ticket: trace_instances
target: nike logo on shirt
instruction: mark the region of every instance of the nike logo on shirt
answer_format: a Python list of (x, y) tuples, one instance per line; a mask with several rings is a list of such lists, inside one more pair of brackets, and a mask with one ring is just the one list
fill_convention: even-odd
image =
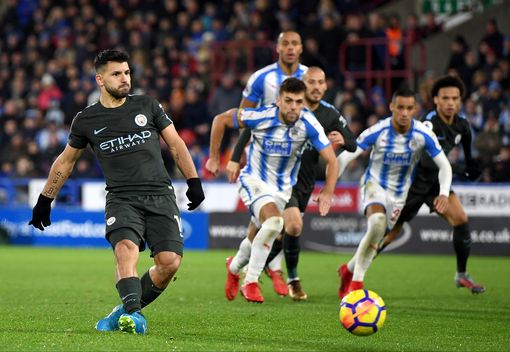
[(98, 130), (94, 130), (94, 134), (96, 135), (103, 131), (103, 130), (107, 129), (107, 127), (103, 127), (105, 128), (102, 128)]

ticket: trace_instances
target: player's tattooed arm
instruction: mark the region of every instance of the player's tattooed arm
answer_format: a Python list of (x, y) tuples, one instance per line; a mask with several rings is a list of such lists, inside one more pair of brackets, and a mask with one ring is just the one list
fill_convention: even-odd
[(60, 171), (57, 171), (55, 174), (53, 179), (48, 179), (49, 187), (42, 192), (43, 195), (49, 198), (55, 198), (60, 188), (59, 186), (64, 178), (64, 174)]
[(55, 198), (62, 187), (68, 178), (71, 174), (74, 167), (75, 161), (83, 154), (83, 149), (77, 149), (67, 145), (63, 152), (60, 154), (54, 162), (50, 170), (48, 178), (44, 188), (41, 194), (49, 198)]

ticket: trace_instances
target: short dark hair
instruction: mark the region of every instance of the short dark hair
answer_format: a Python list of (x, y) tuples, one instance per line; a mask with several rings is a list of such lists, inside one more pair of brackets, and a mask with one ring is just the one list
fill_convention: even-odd
[(455, 76), (451, 76), (447, 75), (449, 76), (443, 76), (439, 78), (434, 82), (431, 93), (432, 97), (434, 97), (438, 96), (439, 90), (443, 88), (452, 87), (458, 88), (459, 89), (461, 98), (463, 98), (465, 93), (465, 86), (462, 80), (459, 78)]
[(416, 93), (408, 87), (406, 86), (401, 86), (403, 87), (399, 87), (393, 94), (392, 97), (392, 101), (396, 101), (394, 100), (398, 97), (404, 97), (408, 98), (409, 97), (413, 97), (416, 101)]
[(280, 95), (285, 92), (294, 93), (294, 94), (304, 92), (306, 91), (306, 87), (305, 83), (301, 80), (297, 78), (293, 77), (292, 77), (285, 79), (281, 84), (279, 90), (279, 95)]
[(96, 72), (98, 71), (110, 61), (112, 61), (120, 63), (129, 61), (129, 56), (126, 52), (119, 50), (111, 49), (107, 49), (98, 53), (94, 60), (94, 64)]

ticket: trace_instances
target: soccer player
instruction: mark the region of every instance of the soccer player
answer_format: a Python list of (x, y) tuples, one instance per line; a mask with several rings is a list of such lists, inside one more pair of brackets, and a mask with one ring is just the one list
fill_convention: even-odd
[[(295, 300), (307, 300), (307, 294), (303, 289), (297, 271), (300, 249), (299, 240), (303, 227), (303, 222), (302, 218), (313, 190), (316, 178), (315, 171), (319, 161), (319, 152), (308, 144), (302, 156), (296, 185), (294, 185), (291, 197), (284, 210), (285, 217), (288, 221), (284, 225), (283, 247), (288, 275), (287, 284), (289, 296)], [(312, 111), (328, 136), (332, 144), (346, 150), (353, 152), (356, 148), (355, 138), (350, 130), (344, 117), (331, 105), (321, 100), (327, 88), (325, 72), (318, 67), (309, 67), (302, 79), (306, 86), (305, 99), (305, 106)], [(227, 166), (227, 175), (231, 183), (237, 179), (241, 154), (251, 135), (250, 128), (245, 128), (235, 148), (230, 162)], [(268, 259), (269, 263), (280, 251), (282, 246), (281, 240), (276, 239)], [(227, 297), (233, 297), (237, 286), (235, 283), (234, 288), (226, 287)], [(231, 264), (229, 271), (237, 274), (241, 269)], [(250, 246), (254, 233), (250, 233), (244, 246)], [(250, 224), (251, 229), (255, 228), (254, 224)]]
[[(331, 199), (335, 186), (338, 166), (333, 149), (319, 122), (309, 110), (304, 108), (306, 85), (298, 78), (288, 78), (281, 84), (276, 105), (244, 109), (231, 109), (215, 117), (211, 129), (210, 157), (205, 166), (212, 174), (217, 174), (219, 167), (219, 148), (226, 127), (250, 127), (253, 139), (250, 145), (246, 165), (241, 172), (238, 183), (240, 196), (252, 215), (252, 220), (259, 229), (250, 248), (243, 248), (243, 242), (234, 259), (227, 262), (228, 267), (232, 261), (240, 262), (239, 268), (249, 264), (241, 292), (248, 302), (264, 302), (258, 282), (274, 240), (282, 232), (284, 221), (289, 221), (282, 212), (291, 195), (292, 187), (296, 182), (301, 156), (305, 143), (311, 142), (325, 160), (327, 164), (325, 185), (317, 199), (321, 216), (329, 212)], [(227, 292), (227, 298), (232, 299), (236, 296), (229, 297)], [(228, 271), (229, 277), (234, 274)], [(237, 274), (237, 284), (240, 279)]]
[[(380, 250), (384, 249), (401, 231), (404, 222), (409, 222), (414, 218), (423, 204), (427, 204), (431, 212), (435, 211), (453, 227), (453, 245), (456, 256), (457, 271), (454, 279), (457, 287), (465, 287), (475, 294), (483, 293), (486, 289), (481, 285), (476, 283), (467, 273), (467, 261), (470, 253), (471, 241), (468, 218), (457, 195), (451, 189), (448, 196), (448, 210), (444, 213), (437, 212), (433, 204), (433, 200), (439, 192), (437, 169), (428, 156), (424, 155), (418, 165), (416, 177), (411, 187), (403, 210), (393, 229), (388, 233), (381, 244)], [(481, 172), (472, 158), (471, 147), (472, 136), (468, 121), (458, 113), (465, 90), (463, 82), (459, 78), (450, 76), (445, 76), (438, 79), (432, 87), (432, 95), (436, 108), (425, 116), (424, 121), (435, 133), (446, 155), (461, 142), (466, 166), (453, 164), (452, 169), (457, 173), (461, 173), (472, 181), (476, 181), (480, 176)]]
[[(392, 116), (380, 121), (360, 134), (357, 140), (358, 147), (354, 153), (345, 152), (339, 155), (339, 177), (351, 161), (367, 149), (372, 148), (369, 164), (360, 182), (363, 206), (364, 212), (367, 218), (367, 230), (359, 244), (355, 254), (347, 265), (342, 265), (339, 271), (341, 280), (339, 295), (342, 299), (348, 292), (363, 288), (364, 276), (376, 253), (378, 244), (388, 229), (392, 228), (397, 220), (405, 203), (406, 198), (416, 166), (424, 150), (429, 154), (439, 169), (438, 178), (438, 193), (433, 201), (435, 209), (440, 213), (446, 213), (448, 206), (448, 195), (451, 183), (452, 173), (451, 167), (434, 133), (423, 123), (412, 118), (416, 110), (416, 102), (414, 92), (406, 88), (401, 88), (394, 93), (390, 105)], [(348, 271), (352, 276), (344, 275)]]
[(301, 78), (308, 68), (304, 65), (300, 64), (299, 62), (303, 49), (300, 35), (294, 31), (287, 31), (279, 34), (277, 42), (276, 50), (278, 54), (278, 61), (262, 68), (251, 75), (248, 80), (247, 84), (243, 91), (243, 97), (240, 104), (240, 108), (251, 108), (259, 106), (274, 104), (276, 101), (280, 84), (286, 79), (290, 77)]
[[(173, 188), (161, 157), (160, 136), (165, 141), (179, 169), (187, 180), (188, 210), (196, 209), (204, 199), (203, 189), (187, 147), (176, 131), (171, 119), (156, 100), (144, 95), (128, 95), (131, 88), (131, 71), (128, 63), (129, 57), (127, 53), (110, 49), (101, 52), (95, 57), (96, 81), (100, 89), (100, 100), (77, 114), (72, 123), (68, 143), (51, 167), (47, 181), (34, 209), (30, 224), (42, 231), (51, 224), (50, 218), (51, 204), (71, 173), (75, 163), (89, 143), (95, 153), (105, 176), (107, 195), (105, 213), (106, 227), (105, 236), (113, 248), (115, 260), (116, 287), (122, 302), (107, 316), (97, 322), (96, 329), (100, 331), (112, 331), (120, 329), (125, 332), (144, 334), (148, 325), (140, 310), (153, 301), (164, 291), (180, 265), (183, 253), (183, 239), (181, 222)], [(150, 249), (155, 264), (139, 278), (136, 269), (140, 251), (144, 250), (146, 243)]]
[[(269, 105), (275, 103), (280, 85), (284, 80), (290, 77), (295, 77), (301, 79), (308, 68), (299, 62), (303, 50), (301, 36), (296, 31), (284, 31), (279, 34), (277, 41), (276, 49), (278, 56), (278, 61), (262, 68), (251, 75), (243, 92), (243, 97), (240, 104), (240, 108), (253, 108), (259, 106)], [(277, 294), (284, 296), (288, 295), (288, 289), (282, 274), (281, 265), (283, 254), (276, 256), (266, 268), (266, 272), (272, 280), (273, 286)], [(251, 222), (247, 230), (253, 236), (258, 230)], [(243, 138), (249, 138), (251, 135), (246, 131)], [(281, 250), (281, 242), (275, 242), (275, 246), (279, 244)]]

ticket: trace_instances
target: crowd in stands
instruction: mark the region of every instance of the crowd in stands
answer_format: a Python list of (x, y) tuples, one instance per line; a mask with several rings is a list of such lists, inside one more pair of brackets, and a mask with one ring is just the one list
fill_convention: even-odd
[[(340, 72), (338, 47), (344, 42), (353, 42), (362, 38), (393, 38), (391, 46), (380, 45), (374, 48), (373, 68), (384, 67), (388, 58), (390, 66), (398, 69), (402, 64), (402, 43), (415, 43), (442, 30), (432, 12), (423, 18), (411, 13), (403, 20), (396, 15), (387, 17), (368, 10), (386, 1), (367, 2), (340, 0), (280, 1), (258, 0), (244, 1), (228, 0), (201, 2), (197, 0), (6, 0), (0, 8), (0, 177), (45, 177), (54, 159), (64, 147), (71, 122), (75, 114), (98, 99), (93, 60), (99, 50), (113, 47), (125, 49), (131, 56), (133, 94), (148, 94), (159, 100), (172, 118), (177, 129), (187, 144), (197, 165), (201, 170), (208, 153), (209, 129), (213, 115), (239, 105), (243, 87), (250, 72), (239, 73), (225, 72), (217, 83), (211, 81), (211, 57), (215, 43), (226, 41), (257, 41), (274, 43), (279, 31), (295, 29), (302, 35), (304, 50), (302, 61), (305, 65), (322, 67), (327, 72), (329, 89), (325, 99), (341, 110), (356, 135), (367, 126), (389, 115), (387, 97), (378, 84), (367, 93), (359, 81)], [(485, 168), (483, 180), (487, 182), (510, 181), (510, 38), (499, 31), (496, 22), (490, 20), (477, 48), (470, 48), (462, 36), (458, 36), (451, 45), (451, 55), (448, 73), (461, 76), (468, 88), (463, 113), (473, 126), (475, 154)], [(91, 152), (87, 151), (77, 163), (72, 177), (101, 178), (101, 172)], [(439, 73), (428, 73), (419, 88), (420, 114), (434, 107), (427, 92)], [(349, 71), (363, 70), (366, 64), (364, 54), (353, 47), (346, 54), (346, 64)], [(162, 150), (171, 177), (178, 177), (168, 152)], [(355, 164), (345, 176), (356, 182), (361, 166)], [(273, 55), (257, 61), (258, 68), (275, 61)]]

